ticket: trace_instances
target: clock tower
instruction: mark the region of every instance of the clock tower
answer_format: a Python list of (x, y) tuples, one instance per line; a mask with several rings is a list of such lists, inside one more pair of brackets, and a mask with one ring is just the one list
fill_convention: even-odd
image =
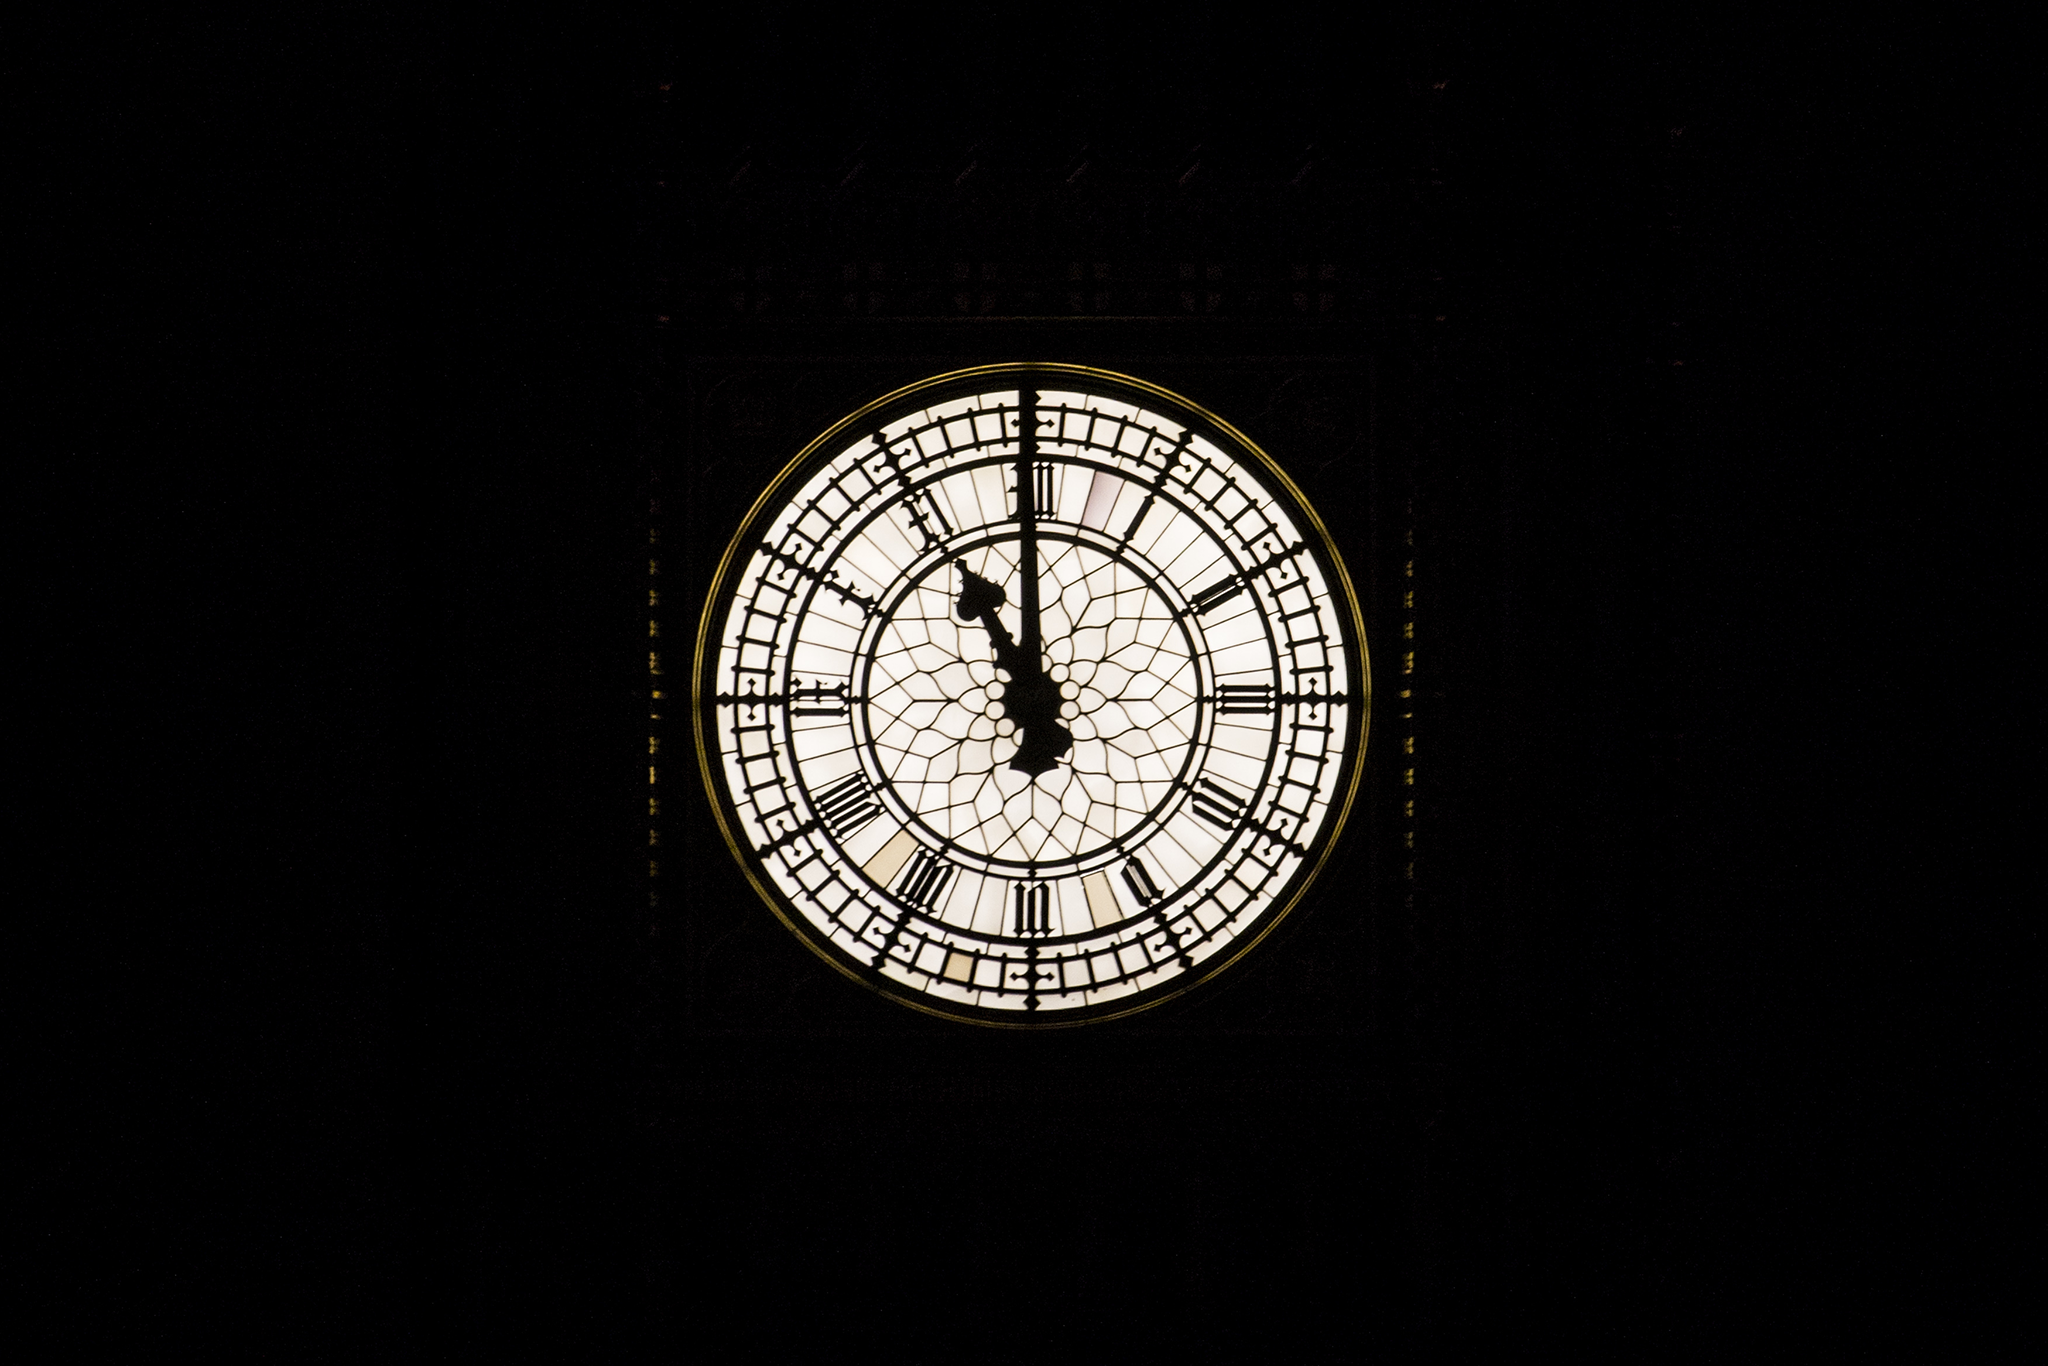
[[(1427, 874), (1428, 549), (1417, 523), (1418, 415), (1428, 377), (1389, 298), (1414, 304), (1383, 182), (1365, 162), (1296, 147), (1284, 155), (1039, 149), (873, 145), (842, 164), (763, 142), (689, 171), (688, 216), (658, 309), (647, 555), (650, 585), (648, 974), (662, 1182), (651, 1206), (680, 1266), (694, 1221), (734, 1228), (730, 1284), (794, 1274), (858, 1316), (889, 1300), (882, 1269), (914, 1263), (945, 1284), (943, 1315), (997, 1313), (986, 1288), (1041, 1260), (1063, 1280), (1179, 1305), (1313, 1284), (1325, 1304), (1355, 1298), (1358, 1267), (1310, 1257), (1342, 1228), (1399, 1228), (1409, 1186), (1399, 1115), (1384, 1057), (1413, 1029), (1412, 970)], [(1401, 1236), (1365, 1249), (1374, 1297), (1403, 1284)], [(930, 1216), (956, 1251), (935, 1261), (914, 1220)], [(1033, 1342), (1052, 1332), (1050, 1310), (1015, 1307)], [(1199, 1253), (1145, 1256), (1130, 1239), (1156, 1240)], [(819, 1162), (815, 1144), (840, 1145), (852, 1166)]]

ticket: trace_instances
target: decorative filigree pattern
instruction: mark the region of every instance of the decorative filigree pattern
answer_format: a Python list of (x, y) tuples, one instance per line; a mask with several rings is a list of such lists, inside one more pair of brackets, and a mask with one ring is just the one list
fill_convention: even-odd
[[(1131, 567), (1094, 548), (1070, 543), (1059, 548), (1040, 568), (1047, 587), (1058, 591), (1044, 607), (1045, 663), (1064, 700), (1060, 714), (1075, 736), (1070, 762), (1035, 780), (1007, 766), (1017, 748), (1017, 727), (1002, 716), (1001, 697), (1009, 675), (996, 666), (988, 637), (978, 627), (957, 621), (944, 567), (913, 589), (880, 634), (869, 684), (870, 725), (879, 765), (895, 792), (940, 836), (990, 858), (1050, 865), (1087, 857), (1135, 831), (1170, 796), (1185, 770), (1197, 727), (1197, 683), (1192, 642), (1167, 601)], [(976, 572), (1002, 583), (1015, 575), (1015, 548), (998, 545), (977, 552)]]

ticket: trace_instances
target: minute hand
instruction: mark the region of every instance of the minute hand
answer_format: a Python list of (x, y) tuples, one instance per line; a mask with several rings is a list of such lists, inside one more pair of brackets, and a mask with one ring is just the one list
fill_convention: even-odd
[(1020, 388), (1019, 419), (1019, 451), (1016, 467), (1017, 508), (1020, 525), (1020, 647), (1036, 669), (1042, 654), (1041, 616), (1038, 555), (1037, 460), (1037, 390), (1026, 386)]

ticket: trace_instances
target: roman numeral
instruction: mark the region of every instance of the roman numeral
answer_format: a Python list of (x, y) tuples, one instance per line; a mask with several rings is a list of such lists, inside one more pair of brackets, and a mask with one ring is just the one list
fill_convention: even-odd
[(1162, 465), (1135, 514), (1129, 522), (1120, 539), (1128, 543), (1136, 533), (1154, 503), (1158, 491), (1185, 454), (1193, 433), (1189, 431), (1183, 433), (1178, 444), (1164, 455)]
[[(905, 503), (905, 510), (914, 528), (923, 539), (922, 549), (928, 550), (953, 533), (954, 528), (946, 517), (931, 489), (926, 489), (912, 495)], [(933, 520), (937, 523), (943, 534), (934, 533), (930, 525)]]
[(826, 828), (836, 841), (842, 842), (874, 819), (882, 810), (864, 774), (856, 772), (818, 793), (815, 800), (815, 805)]
[(849, 692), (847, 683), (841, 682), (828, 687), (821, 681), (815, 681), (808, 687), (793, 687), (790, 693), (791, 716), (813, 716), (844, 717), (848, 715)]
[(1121, 871), (1122, 878), (1141, 907), (1148, 907), (1163, 895), (1140, 858), (1132, 855), (1126, 862)]
[(1191, 603), (1190, 610), (1194, 615), (1203, 615), (1233, 598), (1244, 590), (1244, 582), (1236, 574), (1231, 574), (1196, 593)]
[(955, 865), (926, 849), (919, 847), (907, 863), (902, 876), (894, 889), (896, 896), (908, 903), (929, 912), (950, 884), (958, 870)]
[(1120, 540), (1127, 543), (1135, 534), (1153, 505), (1156, 498), (1156, 491), (1148, 491), (1145, 497), (1121, 535)]
[[(1052, 462), (1034, 462), (1033, 469), (1034, 474), (1035, 520), (1052, 520), (1054, 513), (1054, 466)], [(1021, 516), (1021, 512), (1013, 506), (1013, 517)], [(1012, 487), (1013, 505), (1017, 490)]]
[(1193, 790), (1193, 803), (1196, 814), (1227, 832), (1235, 829), (1245, 813), (1248, 801), (1204, 776)]
[(1043, 883), (1018, 883), (1015, 894), (1015, 912), (1013, 933), (1019, 936), (1049, 934), (1049, 887)]
[(1274, 710), (1274, 690), (1271, 684), (1222, 684), (1217, 687), (1217, 709), (1219, 714), (1246, 714), (1271, 715)]
[[(876, 608), (876, 600), (839, 581), (839, 571), (835, 568), (820, 574), (793, 555), (762, 540), (757, 548), (778, 564), (818, 584), (860, 610), (864, 616), (872, 616)], [(767, 584), (769, 588), (788, 593), (777, 584)]]
[[(851, 702), (863, 702), (867, 699), (851, 696), (848, 683), (842, 682), (829, 685), (816, 680), (809, 685), (793, 687), (789, 693), (765, 693), (758, 690), (755, 678), (747, 677), (748, 690), (743, 693), (722, 692), (714, 695), (712, 701), (722, 705), (735, 705), (746, 710), (751, 720), (763, 705), (788, 705), (792, 716), (810, 716), (847, 717)], [(766, 670), (734, 669), (735, 674), (748, 675), (765, 672)], [(792, 679), (794, 683), (801, 684), (801, 679)]]

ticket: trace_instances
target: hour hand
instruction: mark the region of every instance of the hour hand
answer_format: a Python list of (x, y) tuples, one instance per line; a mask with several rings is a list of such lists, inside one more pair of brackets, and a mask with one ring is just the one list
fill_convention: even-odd
[(963, 577), (963, 586), (956, 602), (956, 613), (962, 621), (980, 621), (996, 643), (999, 657), (1004, 647), (1012, 644), (1011, 637), (995, 615), (996, 610), (1006, 602), (1006, 594), (999, 585), (973, 572), (963, 560), (957, 563)]
[(1061, 699), (1057, 685), (1045, 674), (1041, 661), (1014, 640), (995, 612), (1007, 599), (1002, 587), (973, 572), (963, 561), (957, 563), (964, 579), (954, 610), (961, 619), (979, 621), (990, 636), (999, 665), (1011, 676), (1001, 699), (1005, 714), (1021, 731), (1018, 749), (1009, 766), (1034, 777), (1055, 768), (1072, 747), (1072, 733), (1058, 721)]

